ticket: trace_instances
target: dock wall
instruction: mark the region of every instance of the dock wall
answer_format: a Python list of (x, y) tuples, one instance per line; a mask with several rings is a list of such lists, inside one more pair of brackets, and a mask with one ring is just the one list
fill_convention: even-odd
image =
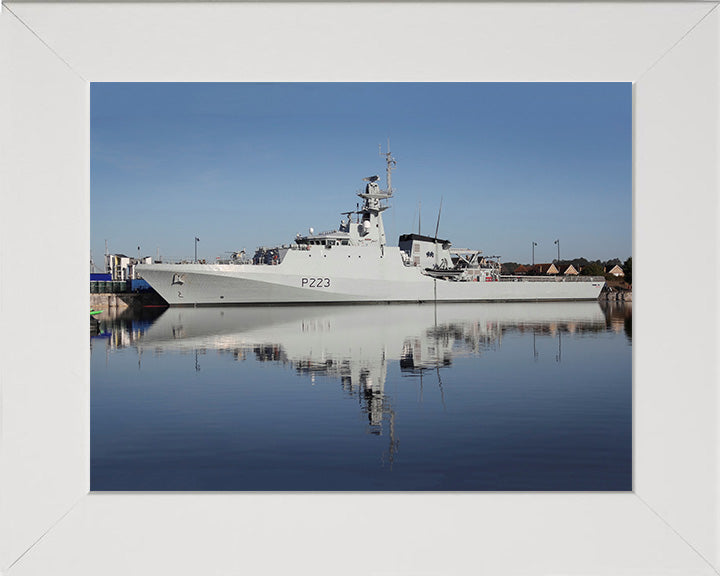
[(128, 308), (139, 308), (150, 305), (164, 305), (166, 303), (160, 296), (153, 292), (149, 293), (137, 292), (139, 293), (90, 293), (90, 307), (95, 310), (122, 310)]
[(600, 295), (598, 299), (602, 301), (623, 301), (632, 302), (632, 291), (603, 291)]

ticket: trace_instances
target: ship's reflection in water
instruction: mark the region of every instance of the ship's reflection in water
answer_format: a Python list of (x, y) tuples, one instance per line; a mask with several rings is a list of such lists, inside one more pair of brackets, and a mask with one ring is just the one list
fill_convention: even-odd
[[(93, 490), (631, 490), (630, 377), (631, 308), (629, 304), (557, 303), (250, 308), (177, 308), (101, 318), (100, 334), (92, 339), (92, 435), (91, 482)], [(303, 387), (288, 378), (300, 375)]]

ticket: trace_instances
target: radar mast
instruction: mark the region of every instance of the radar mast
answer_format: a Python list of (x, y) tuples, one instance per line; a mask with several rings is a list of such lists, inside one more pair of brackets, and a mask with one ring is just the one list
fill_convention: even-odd
[(386, 153), (382, 153), (381, 145), (379, 145), (379, 151), (380, 155), (386, 157), (386, 176), (387, 188), (386, 192), (387, 196), (391, 196), (393, 193), (391, 182), (391, 171), (395, 168), (396, 164), (395, 159), (391, 156), (389, 140), (388, 138), (388, 150)]

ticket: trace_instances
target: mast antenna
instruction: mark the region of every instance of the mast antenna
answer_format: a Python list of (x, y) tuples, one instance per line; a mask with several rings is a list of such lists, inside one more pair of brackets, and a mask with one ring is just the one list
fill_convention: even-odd
[(440, 219), (442, 207), (442, 201), (443, 199), (441, 195), (441, 197), (440, 204), (438, 214), (435, 233), (435, 242), (437, 242), (437, 238), (438, 234), (439, 226)]
[(395, 160), (392, 156), (390, 150), (390, 142), (388, 138), (388, 150), (386, 153), (382, 153), (381, 143), (379, 146), (379, 152), (381, 156), (385, 156), (386, 160), (386, 174), (387, 186), (386, 195), (391, 196), (393, 192), (391, 182), (391, 171), (395, 168), (396, 164)]
[(437, 264), (439, 256), (438, 255), (437, 243), (438, 239), (438, 232), (439, 228), (440, 218), (442, 207), (442, 203), (443, 197), (441, 196), (440, 204), (436, 226), (434, 242), (435, 246), (435, 254), (436, 264)]

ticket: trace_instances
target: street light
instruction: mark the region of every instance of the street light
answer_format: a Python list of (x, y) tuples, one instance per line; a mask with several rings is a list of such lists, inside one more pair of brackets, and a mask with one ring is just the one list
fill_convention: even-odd
[(198, 243), (200, 239), (197, 237), (194, 238), (195, 242), (195, 263), (197, 263), (197, 243)]
[(533, 267), (535, 265), (534, 258), (534, 250), (536, 245), (537, 247), (537, 243), (533, 241), (532, 244), (532, 263)]
[(559, 239), (556, 239), (554, 242), (554, 244), (556, 244), (558, 248), (558, 256), (557, 258), (559, 264), (560, 260), (560, 246)]

